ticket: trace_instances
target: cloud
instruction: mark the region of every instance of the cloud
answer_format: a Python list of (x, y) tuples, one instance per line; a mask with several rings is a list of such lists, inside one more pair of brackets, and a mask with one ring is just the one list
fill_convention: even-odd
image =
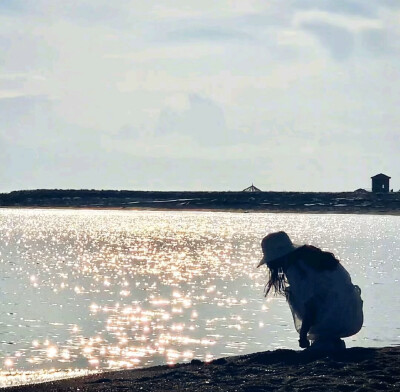
[(141, 132), (135, 127), (131, 125), (126, 125), (122, 127), (116, 132), (117, 133), (111, 135), (112, 139), (116, 140), (120, 140), (124, 142), (136, 140), (141, 137), (142, 137)]
[(188, 106), (187, 110), (179, 111), (169, 108), (166, 109), (161, 112), (157, 129), (157, 134), (162, 136), (170, 134), (187, 135), (193, 138), (201, 144), (212, 145), (230, 144), (229, 133), (227, 129), (225, 118), (223, 111), (216, 103), (209, 99), (192, 93), (188, 98)]
[(61, 117), (58, 116), (54, 108), (57, 103), (44, 96), (22, 96), (20, 97), (0, 99), (0, 116), (3, 125), (0, 131), (0, 135), (12, 151), (18, 148), (22, 150), (39, 151), (45, 149), (61, 155), (68, 151), (73, 151), (78, 160), (80, 155), (85, 156), (85, 150), (95, 150), (101, 148), (100, 137), (96, 131), (70, 124)]
[(2, 0), (0, 3), (0, 9), (2, 13), (11, 14), (17, 14), (25, 10), (26, 6), (24, 1), (20, 0)]
[(202, 44), (191, 47), (189, 51), (187, 45), (173, 45), (151, 47), (124, 53), (112, 53), (103, 55), (106, 59), (127, 60), (137, 63), (150, 63), (159, 60), (172, 60), (176, 62), (176, 60), (194, 60), (209, 56), (214, 56), (220, 54), (222, 50), (221, 46), (207, 44), (201, 45)]
[(51, 104), (45, 97), (39, 96), (34, 97), (28, 96), (22, 96), (20, 97), (6, 98), (0, 99), (0, 116), (3, 126), (0, 131), (5, 138), (17, 144), (24, 145), (28, 145), (32, 142), (42, 139), (46, 140), (46, 136), (49, 128), (51, 129)]
[(337, 0), (333, 1), (327, 0), (293, 0), (292, 3), (295, 9), (308, 10), (318, 10), (325, 11), (331, 13), (341, 14), (351, 16), (364, 16), (369, 17), (375, 15), (378, 7), (372, 2), (361, 0)]
[(367, 30), (361, 34), (361, 43), (367, 51), (376, 55), (382, 55), (390, 52), (394, 49), (391, 41), (388, 34), (386, 30)]
[(27, 17), (31, 23), (35, 18), (40, 22), (46, 21), (53, 22), (63, 20), (72, 20), (76, 23), (80, 24), (82, 23), (99, 24), (106, 26), (117, 28), (121, 28), (126, 27), (129, 18), (137, 7), (132, 7), (134, 2), (127, 0), (120, 0), (117, 7), (106, 0), (89, 0), (62, 2), (55, 2), (51, 0), (2, 0), (0, 3), (0, 9), (4, 14), (14, 16)]
[[(34, 69), (48, 69), (51, 65), (56, 53), (55, 50), (48, 45), (45, 38), (37, 36), (34, 31), (30, 31), (19, 24), (7, 23), (0, 28), (0, 46), (2, 49), (0, 52), (0, 63), (2, 70), (15, 73), (25, 73), (30, 72)], [(1, 25), (1, 17), (0, 22)]]
[[(2, 120), (0, 157), (12, 157), (14, 174), (33, 186), (56, 185), (84, 187), (124, 186), (125, 181), (140, 188), (217, 188), (221, 177), (231, 181), (234, 189), (242, 189), (252, 180), (263, 188), (295, 189), (303, 185), (298, 179), (308, 173), (309, 188), (318, 190), (318, 183), (332, 190), (343, 187), (341, 178), (324, 182), (324, 172), (333, 177), (342, 158), (348, 167), (358, 165), (368, 157), (368, 170), (383, 159), (395, 166), (395, 133), (391, 132), (399, 121), (398, 94), (400, 38), (398, 1), (346, 0), (253, 0), (205, 0), (201, 1), (165, 0), (158, 2), (91, 0), (56, 2), (50, 0), (2, 1), (0, 5), (0, 116)], [(230, 170), (241, 170), (238, 161), (243, 167), (241, 180), (236, 182)], [(191, 169), (202, 182), (194, 186)], [(207, 175), (214, 163), (216, 168), (209, 181)], [(30, 175), (31, 167), (41, 168)], [(252, 175), (246, 181), (246, 171)]]
[[(294, 18), (294, 25), (313, 34), (318, 40), (329, 52), (334, 60), (341, 61), (348, 59), (357, 51), (358, 53), (364, 49), (370, 49), (377, 54), (379, 50), (378, 43), (379, 39), (384, 39), (387, 34), (383, 21), (376, 16), (372, 17), (367, 17), (363, 15), (346, 15), (318, 10), (298, 12)], [(382, 48), (381, 53), (385, 50)]]
[(378, 6), (382, 7), (386, 7), (390, 9), (400, 9), (400, 3), (396, 0), (383, 0), (381, 1), (380, 1)]
[(31, 73), (0, 73), (0, 99), (22, 97), (24, 96), (29, 97), (39, 96), (40, 97), (45, 95), (43, 87), (45, 83), (46, 79), (39, 74)]
[(382, 20), (375, 18), (367, 18), (363, 16), (351, 16), (323, 11), (306, 11), (296, 13), (294, 19), (294, 24), (301, 27), (302, 25), (310, 23), (321, 23), (342, 28), (352, 32), (358, 32), (373, 29), (381, 29), (383, 26)]
[(334, 59), (339, 61), (344, 60), (348, 58), (352, 55), (354, 48), (354, 38), (353, 34), (349, 31), (343, 28), (328, 24), (324, 23), (312, 22), (306, 23), (308, 24), (303, 24), (303, 28), (308, 31), (309, 31), (315, 35), (324, 47), (328, 49)]
[(238, 30), (224, 28), (214, 27), (192, 27), (188, 28), (178, 29), (171, 31), (166, 34), (166, 39), (174, 41), (226, 41), (235, 40), (252, 40), (251, 35), (242, 31)]

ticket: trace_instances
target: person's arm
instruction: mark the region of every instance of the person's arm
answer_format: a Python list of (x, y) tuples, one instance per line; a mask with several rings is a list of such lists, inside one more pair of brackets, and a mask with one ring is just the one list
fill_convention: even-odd
[(311, 345), (310, 344), (308, 340), (307, 335), (310, 329), (314, 323), (315, 321), (315, 316), (316, 312), (314, 302), (315, 302), (313, 298), (311, 298), (305, 305), (305, 314), (302, 321), (302, 325), (300, 330), (300, 334), (299, 345), (302, 348), (307, 348)]

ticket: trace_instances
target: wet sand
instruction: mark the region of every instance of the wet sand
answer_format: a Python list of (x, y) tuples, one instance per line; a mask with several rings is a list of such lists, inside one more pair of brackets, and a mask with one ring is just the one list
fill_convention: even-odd
[(264, 391), (300, 391), (304, 392), (325, 391), (355, 391), (359, 392), (386, 391), (400, 391), (400, 347), (386, 347), (384, 348), (352, 348), (336, 353), (321, 353), (309, 351), (277, 350), (219, 359), (209, 363), (194, 360), (188, 364), (180, 364), (173, 366), (161, 366), (142, 369), (108, 372), (79, 378), (57, 381), (49, 383), (7, 388), (7, 391), (33, 392), (42, 391), (104, 391), (162, 391), (196, 391), (200, 392), (219, 391), (259, 392)]

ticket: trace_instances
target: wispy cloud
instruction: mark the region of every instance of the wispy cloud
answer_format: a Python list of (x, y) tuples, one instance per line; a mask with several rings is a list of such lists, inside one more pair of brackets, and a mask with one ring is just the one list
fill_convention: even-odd
[(373, 29), (379, 29), (383, 28), (383, 21), (377, 18), (369, 18), (358, 15), (357, 16), (345, 15), (323, 11), (317, 11), (309, 11), (299, 12), (295, 14), (294, 21), (295, 25), (298, 26), (306, 25), (310, 23), (318, 23), (330, 25), (345, 29), (352, 32), (358, 32)]
[(245, 32), (237, 30), (220, 28), (216, 27), (194, 27), (190, 28), (185, 28), (181, 29), (173, 30), (167, 33), (166, 38), (170, 40), (177, 41), (199, 41), (206, 42), (236, 40), (250, 40), (252, 39), (251, 35)]
[(172, 60), (176, 61), (182, 59), (197, 59), (208, 56), (220, 55), (223, 50), (221, 46), (219, 45), (207, 43), (202, 45), (196, 45), (188, 50), (187, 45), (170, 45), (166, 47), (160, 46), (152, 47), (125, 53), (115, 53), (105, 54), (104, 58), (108, 59), (125, 60), (129, 60), (135, 63), (147, 63), (159, 60)]

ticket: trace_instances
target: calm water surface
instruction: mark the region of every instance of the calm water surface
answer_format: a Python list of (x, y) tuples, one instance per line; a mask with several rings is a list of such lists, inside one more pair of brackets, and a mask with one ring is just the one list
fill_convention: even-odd
[(1, 359), (0, 386), (69, 376), (99, 369), (128, 368), (189, 361), (194, 358), (208, 361), (218, 357), (282, 348), (298, 349), (298, 336), (294, 329), (290, 312), (284, 299), (279, 297), (264, 298), (263, 292), (267, 277), (266, 268), (255, 269), (261, 256), (260, 241), (268, 232), (284, 229), (296, 243), (310, 243), (334, 252), (352, 275), (353, 281), (361, 287), (364, 301), (365, 323), (360, 333), (346, 340), (347, 347), (400, 345), (400, 305), (399, 297), (400, 261), (400, 217), (386, 216), (278, 214), (248, 213), (56, 210), (0, 210), (0, 277), (1, 281), (0, 326)]

